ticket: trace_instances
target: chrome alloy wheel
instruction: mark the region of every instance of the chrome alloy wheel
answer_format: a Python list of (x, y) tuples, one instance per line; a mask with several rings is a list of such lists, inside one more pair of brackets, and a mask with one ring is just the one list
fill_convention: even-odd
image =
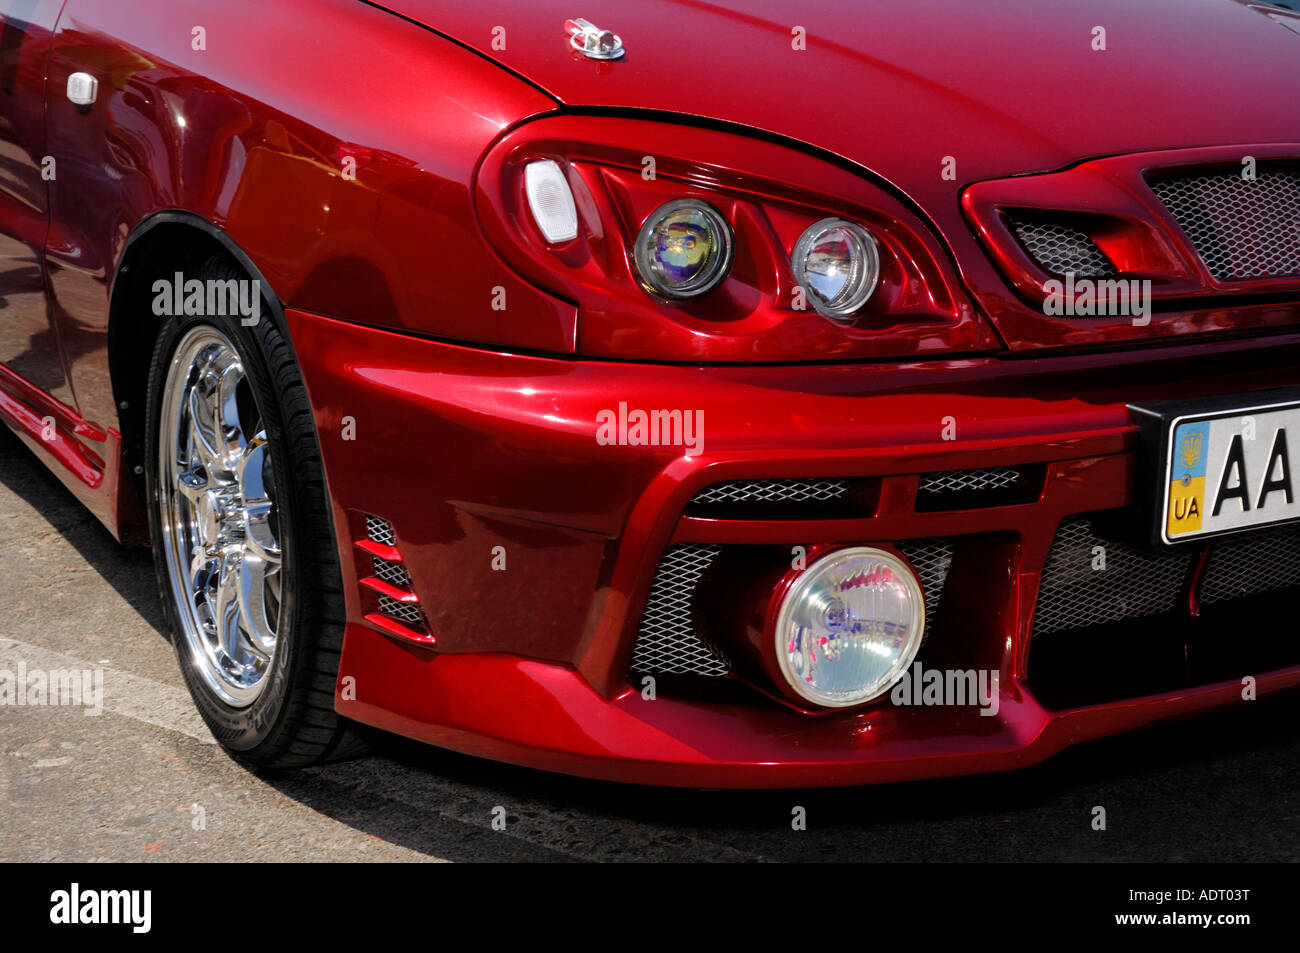
[(186, 646), (197, 672), (211, 691), (231, 707), (245, 707), (257, 699), (267, 684), (280, 633), (282, 560), (279, 519), (274, 503), (275, 484), (267, 438), (241, 359), (229, 339), (213, 326), (197, 325), (181, 337), (170, 363), (160, 405), (158, 456), (159, 515), (169, 579)]

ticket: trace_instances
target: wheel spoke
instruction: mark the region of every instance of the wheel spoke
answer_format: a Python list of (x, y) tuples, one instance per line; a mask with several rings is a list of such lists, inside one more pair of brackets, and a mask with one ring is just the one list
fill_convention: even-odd
[(273, 506), (264, 483), (263, 474), (266, 465), (267, 439), (264, 431), (259, 431), (249, 442), (240, 460), (237, 470), (244, 520), (244, 528), (247, 547), (250, 553), (278, 567), (281, 558), (280, 547), (275, 535), (272, 522)]
[(234, 471), (247, 443), (239, 418), (237, 395), (238, 384), (244, 379), (243, 367), (238, 363), (232, 363), (221, 372), (214, 399), (214, 431), (218, 438), (217, 444), (224, 469)]
[(271, 504), (267, 503), (247, 508), (245, 512), (245, 545), (249, 554), (264, 561), (270, 566), (278, 568), (281, 562), (281, 551), (270, 525)]
[(246, 633), (252, 648), (260, 655), (267, 657), (274, 651), (276, 626), (268, 616), (268, 606), (265, 598), (267, 577), (272, 568), (263, 560), (247, 554), (242, 560), (239, 567), (240, 607)]
[(222, 461), (216, 437), (212, 429), (215, 413), (210, 402), (200, 394), (199, 384), (190, 390), (188, 397), (188, 408), (190, 441), (199, 463), (206, 473), (209, 479), (218, 479), (229, 472)]
[(233, 558), (229, 556), (223, 558), (219, 573), (213, 613), (217, 632), (218, 644), (233, 663), (240, 664), (239, 642), (240, 644), (239, 618), (240, 608), (238, 586), (238, 569)]
[(205, 591), (208, 576), (210, 572), (210, 566), (214, 560), (214, 556), (200, 547), (194, 553), (189, 564), (189, 582), (192, 593), (197, 594)]

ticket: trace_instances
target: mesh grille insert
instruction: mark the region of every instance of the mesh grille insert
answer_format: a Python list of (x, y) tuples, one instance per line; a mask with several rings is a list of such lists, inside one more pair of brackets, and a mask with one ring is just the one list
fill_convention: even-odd
[(421, 610), (415, 605), (400, 602), (387, 596), (378, 595), (378, 608), (381, 613), (416, 629), (424, 629), (425, 627)]
[(1218, 280), (1231, 281), (1300, 276), (1300, 171), (1261, 170), (1253, 180), (1243, 179), (1238, 169), (1219, 173), (1166, 176), (1150, 179), (1150, 186), (1188, 236), (1209, 272)]
[(921, 475), (918, 485), (916, 507), (918, 511), (926, 512), (1010, 505), (1032, 501), (1038, 498), (1046, 471), (1042, 464), (1024, 467), (997, 467), (968, 470), (934, 472)]
[(785, 479), (781, 480), (742, 480), (722, 482), (706, 488), (695, 495), (691, 502), (696, 504), (771, 502), (822, 502), (841, 499), (847, 495), (850, 484), (847, 479)]
[(1030, 256), (1043, 270), (1056, 275), (1074, 274), (1079, 277), (1109, 277), (1116, 274), (1114, 266), (1087, 234), (1077, 228), (1060, 222), (1022, 213), (1016, 213), (1007, 216), (1009, 225)]
[(1227, 537), (1214, 541), (1200, 591), (1200, 602), (1210, 604), (1300, 585), (1300, 532), (1292, 528), (1287, 530), (1267, 531), (1236, 537)]
[(412, 584), (410, 576), (405, 566), (399, 563), (373, 556), (373, 572), (374, 576), (397, 587), (410, 589)]
[(943, 592), (953, 555), (953, 545), (951, 540), (942, 538), (903, 541), (897, 547), (911, 563), (921, 581), (925, 601), (926, 617), (925, 637), (929, 636), (936, 622)]
[(1177, 606), (1195, 553), (1189, 549), (1160, 549), (1132, 544), (1103, 535), (1090, 517), (1069, 517), (1061, 523), (1043, 569), (1033, 627), (1033, 637), (1055, 631), (1082, 628), (1106, 622), (1146, 617), (1173, 611)]
[(641, 619), (630, 667), (633, 671), (651, 673), (683, 673), (710, 676), (724, 676), (731, 670), (729, 663), (700, 639), (695, 630), (693, 610), (694, 590), (700, 578), (720, 552), (720, 546), (700, 544), (680, 544), (667, 549), (660, 562)]
[[(1033, 636), (1061, 630), (1079, 630), (1105, 624), (1172, 614), (1185, 618), (1184, 593), (1193, 564), (1201, 550), (1198, 546), (1166, 547), (1129, 543), (1098, 527), (1103, 521), (1095, 515), (1070, 517), (1062, 522), (1043, 569), (1033, 627)], [(1250, 533), (1211, 541), (1209, 559), (1197, 590), (1201, 605), (1210, 605), (1300, 586), (1300, 531), (1290, 528)], [(1098, 546), (1104, 548), (1105, 570), (1094, 568)]]
[(387, 520), (370, 515), (365, 515), (366, 535), (371, 541), (385, 545), (395, 547), (397, 542), (392, 524)]
[(972, 491), (1005, 489), (1016, 486), (1021, 481), (1021, 470), (1014, 468), (990, 468), (986, 469), (938, 472), (921, 475), (919, 491), (923, 493), (942, 494), (954, 494)]

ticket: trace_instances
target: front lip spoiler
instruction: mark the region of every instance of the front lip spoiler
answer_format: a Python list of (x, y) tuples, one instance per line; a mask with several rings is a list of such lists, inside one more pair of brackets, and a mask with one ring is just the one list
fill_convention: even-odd
[[(1073, 745), (1243, 703), (1238, 680), (1054, 713), (1041, 706), (1020, 679), (1003, 686), (998, 716), (985, 718), (972, 708), (954, 725), (953, 709), (907, 709), (913, 727), (904, 738), (886, 730), (900, 710), (887, 706), (810, 720), (788, 710), (685, 702), (661, 696), (648, 702), (632, 687), (607, 700), (572, 668), (501, 654), (442, 655), (425, 664), (367, 628), (349, 626), (341, 671), (397, 680), (406, 686), (399, 703), (384, 708), (361, 699), (335, 701), (340, 714), (366, 724), (471, 755), (594, 779), (668, 787), (771, 788), (846, 786), (1006, 771), (1032, 766)], [(1257, 676), (1258, 697), (1281, 696), (1300, 687), (1300, 665)], [(915, 731), (918, 718), (934, 731)]]

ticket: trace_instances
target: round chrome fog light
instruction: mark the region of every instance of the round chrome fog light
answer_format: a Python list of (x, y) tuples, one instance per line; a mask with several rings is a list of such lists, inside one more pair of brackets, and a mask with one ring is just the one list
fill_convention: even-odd
[(860, 704), (882, 695), (910, 666), (920, 646), (925, 620), (923, 591), (916, 575), (900, 557), (873, 547), (852, 547), (833, 552), (808, 566), (791, 585), (780, 606), (774, 633), (778, 668), (792, 689), (802, 698), (820, 707), (846, 707)]
[(710, 291), (721, 282), (730, 267), (732, 255), (732, 237), (729, 225), (716, 209), (704, 202), (685, 199), (667, 202), (648, 217), (639, 232), (634, 249), (636, 267), (644, 284), (651, 290), (669, 297), (680, 298), (694, 297)]
[(879, 253), (874, 238), (862, 226), (840, 219), (828, 218), (817, 222), (806, 229), (797, 242), (790, 260), (795, 278), (804, 290), (811, 304), (822, 315), (840, 321), (846, 321), (867, 302), (878, 283), (881, 269)]

